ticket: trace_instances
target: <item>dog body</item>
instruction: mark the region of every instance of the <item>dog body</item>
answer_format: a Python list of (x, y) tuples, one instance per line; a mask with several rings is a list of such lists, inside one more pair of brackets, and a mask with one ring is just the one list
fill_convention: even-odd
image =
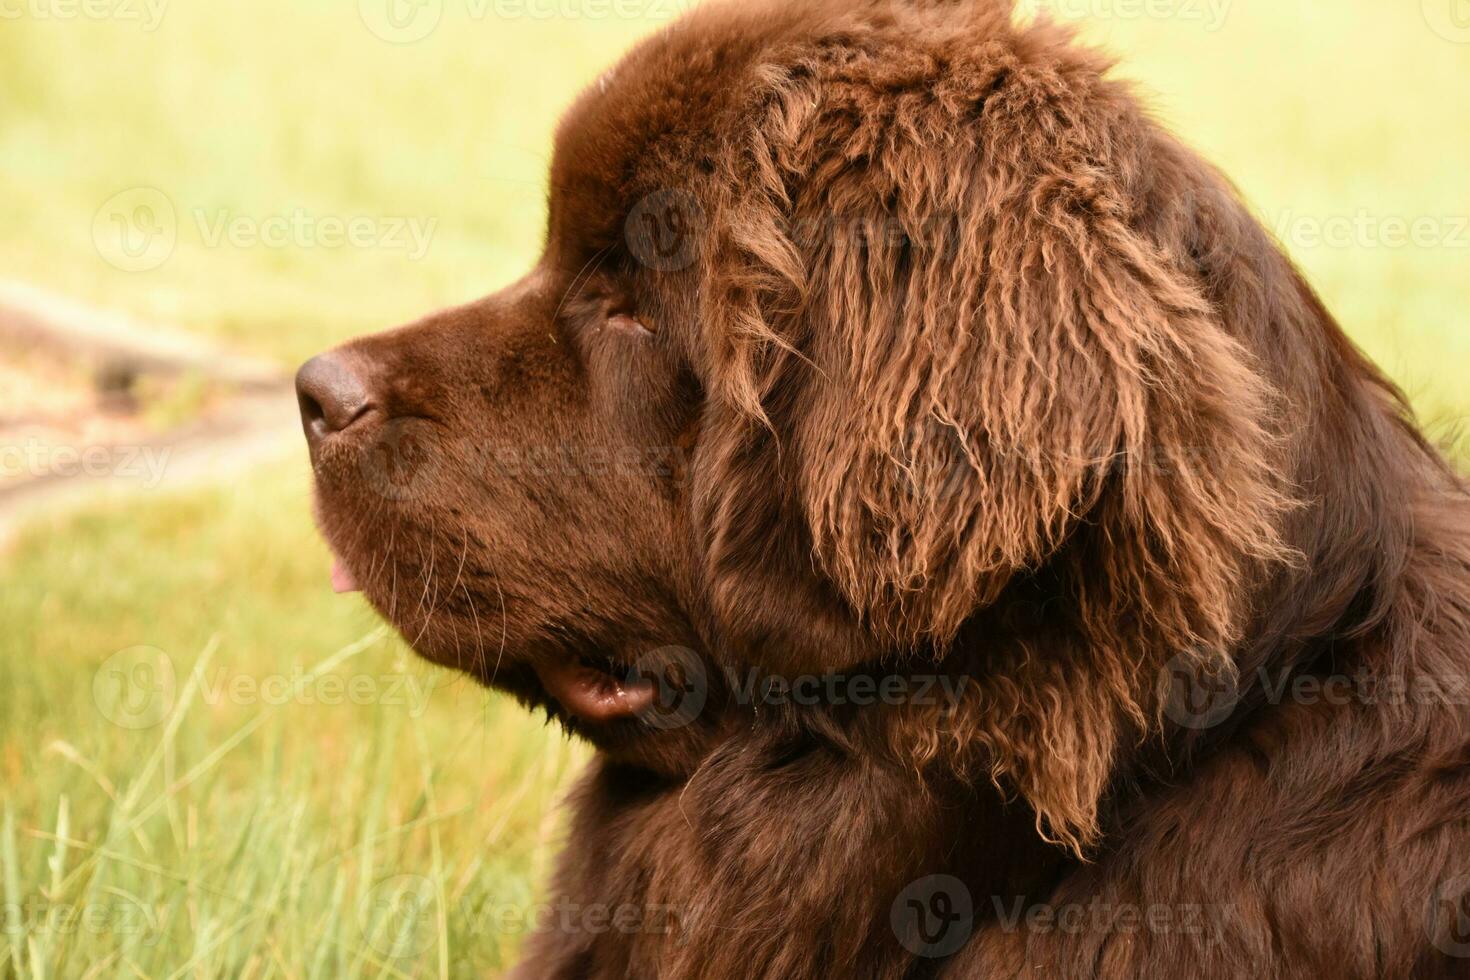
[(1018, 25), (1000, 2), (821, 2), (703, 6), (632, 54), (581, 99), (558, 133), (545, 256), (530, 276), (501, 293), (313, 360), (297, 378), (318, 485), (318, 516), (343, 572), (424, 653), (544, 709), (600, 748), (580, 788), (553, 899), (572, 914), (542, 925), (518, 975), (528, 978), (697, 977), (1445, 977), (1470, 975), (1470, 510), (1465, 483), (1418, 434), (1398, 393), (1358, 352), (1224, 180), (1151, 122), (1103, 62), (1050, 24)]

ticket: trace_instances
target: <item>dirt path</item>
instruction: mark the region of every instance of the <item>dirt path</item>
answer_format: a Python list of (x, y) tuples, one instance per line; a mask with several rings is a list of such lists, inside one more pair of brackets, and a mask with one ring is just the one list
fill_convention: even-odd
[[(20, 284), (0, 282), (0, 550), (28, 520), (103, 497), (151, 492), (231, 479), (262, 463), (303, 451), (291, 379), (278, 366), (224, 351), (183, 333), (143, 328), (125, 318), (97, 311)], [(160, 413), (149, 398), (160, 400), (169, 411)], [(168, 407), (183, 400), (188, 408)]]

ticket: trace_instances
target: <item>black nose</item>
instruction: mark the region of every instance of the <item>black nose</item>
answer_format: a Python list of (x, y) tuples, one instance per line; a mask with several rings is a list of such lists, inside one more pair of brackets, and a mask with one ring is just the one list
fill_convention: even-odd
[(324, 438), (346, 429), (374, 408), (370, 390), (366, 382), (344, 354), (335, 351), (319, 355), (306, 362), (297, 373), (295, 383), (306, 438), (313, 448)]

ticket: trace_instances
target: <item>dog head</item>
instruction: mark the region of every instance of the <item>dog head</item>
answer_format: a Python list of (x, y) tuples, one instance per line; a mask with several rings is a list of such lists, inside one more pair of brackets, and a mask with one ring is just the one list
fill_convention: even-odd
[[(1270, 348), (1316, 328), (1298, 280), (1217, 176), (1155, 129), (1100, 61), (1048, 25), (1017, 26), (1004, 3), (876, 2), (706, 6), (640, 47), (580, 99), (557, 134), (544, 255), (525, 279), (485, 299), (340, 348), (304, 366), (297, 382), (316, 475), (320, 525), (343, 565), (340, 585), (355, 585), (424, 654), (546, 707), (618, 757), (669, 772), (688, 771), (736, 715), (722, 667), (784, 675), (962, 661), (987, 697), (965, 718), (930, 719), (1023, 794), (1057, 836), (1084, 845), (1120, 745), (1154, 726), (1163, 664), (1227, 665), (1253, 613), (1253, 593), (1285, 560), (1294, 445), (1282, 416), (1292, 371)], [(700, 674), (697, 709), (677, 726), (656, 723), (671, 678)]]

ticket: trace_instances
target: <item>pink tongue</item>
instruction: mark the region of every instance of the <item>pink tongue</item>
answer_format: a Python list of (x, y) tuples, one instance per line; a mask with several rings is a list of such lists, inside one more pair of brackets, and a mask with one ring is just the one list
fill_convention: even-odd
[(357, 592), (359, 588), (352, 574), (343, 564), (340, 559), (334, 559), (331, 571), (331, 583), (335, 593), (341, 594)]

